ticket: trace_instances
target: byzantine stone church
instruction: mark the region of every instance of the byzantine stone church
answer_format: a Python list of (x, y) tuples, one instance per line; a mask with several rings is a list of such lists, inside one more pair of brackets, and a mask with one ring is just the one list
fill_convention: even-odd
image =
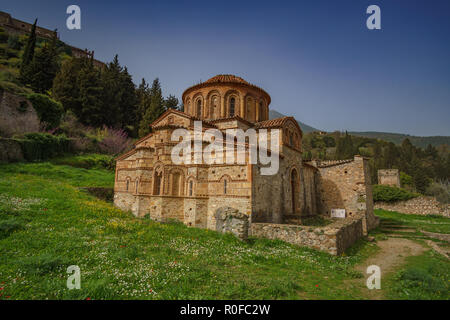
[[(356, 155), (354, 159), (335, 161), (302, 161), (302, 131), (294, 117), (269, 118), (270, 95), (261, 88), (233, 75), (218, 75), (185, 90), (182, 96), (185, 112), (169, 109), (151, 124), (151, 133), (136, 142), (133, 149), (117, 158), (114, 193), (114, 202), (117, 207), (130, 211), (137, 216), (147, 216), (158, 221), (176, 219), (190, 226), (216, 229), (215, 212), (222, 207), (230, 207), (248, 215), (250, 223), (300, 224), (303, 218), (319, 214), (330, 215), (333, 209), (344, 209), (347, 217), (362, 217), (364, 233), (376, 225), (373, 209), (372, 193), (367, 162), (365, 158)], [(245, 152), (246, 163), (240, 164), (187, 164), (177, 165), (172, 162), (171, 155), (172, 148), (179, 143), (171, 140), (172, 132), (180, 127), (194, 132), (194, 121), (201, 121), (203, 130), (216, 129), (223, 131), (230, 129), (254, 130), (265, 129), (269, 132), (275, 129), (280, 130), (279, 169), (276, 175), (261, 175), (261, 163), (250, 164), (248, 147)]]

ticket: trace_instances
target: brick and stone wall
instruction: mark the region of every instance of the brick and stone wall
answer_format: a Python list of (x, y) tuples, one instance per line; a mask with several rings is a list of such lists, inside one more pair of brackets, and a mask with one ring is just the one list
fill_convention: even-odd
[(419, 197), (404, 201), (400, 201), (392, 203), (382, 202), (375, 202), (374, 206), (376, 210), (377, 209), (381, 209), (403, 213), (407, 214), (430, 215), (440, 215), (450, 217), (450, 204), (444, 204), (437, 201), (434, 197), (421, 196)]
[(282, 240), (296, 245), (309, 247), (315, 249), (327, 252), (334, 255), (340, 255), (360, 238), (363, 236), (362, 219), (358, 218), (340, 219), (329, 225), (322, 227), (313, 227), (297, 225), (261, 223), (252, 223), (250, 229), (251, 236)]

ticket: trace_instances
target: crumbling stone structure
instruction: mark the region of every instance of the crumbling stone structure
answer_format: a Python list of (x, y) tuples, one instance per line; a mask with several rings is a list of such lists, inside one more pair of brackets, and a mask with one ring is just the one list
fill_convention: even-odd
[(397, 169), (381, 169), (377, 171), (378, 179), (378, 184), (385, 185), (395, 186), (396, 187), (400, 187), (400, 183), (399, 170)]
[(248, 215), (244, 214), (233, 208), (228, 207), (218, 208), (215, 215), (216, 219), (216, 231), (223, 233), (231, 233), (237, 237), (242, 240), (247, 240), (248, 236), (249, 226), (248, 219)]
[[(377, 224), (373, 212), (372, 196), (367, 161), (362, 157), (334, 163), (328, 162), (302, 162), (302, 131), (293, 116), (268, 120), (268, 112), (271, 99), (267, 92), (241, 78), (231, 75), (219, 75), (189, 88), (182, 95), (185, 112), (169, 109), (151, 124), (151, 133), (136, 142), (133, 149), (117, 158), (116, 166), (114, 203), (119, 208), (132, 211), (136, 216), (150, 215), (151, 219), (159, 221), (174, 219), (183, 221), (186, 225), (217, 230), (227, 228), (217, 213), (220, 208), (229, 207), (247, 216), (251, 231), (254, 223), (299, 225), (304, 218), (320, 214), (329, 215), (332, 209), (346, 209), (349, 219), (361, 219), (361, 233), (365, 233)], [(279, 169), (275, 175), (262, 175), (263, 164), (250, 162), (249, 141), (241, 151), (238, 142), (223, 144), (225, 154), (230, 147), (237, 156), (242, 155), (246, 163), (222, 164), (176, 164), (172, 162), (171, 155), (173, 148), (179, 143), (170, 140), (175, 129), (184, 128), (193, 134), (195, 121), (201, 121), (203, 130), (217, 129), (223, 132), (228, 129), (254, 129), (258, 135), (260, 129), (266, 129), (269, 135), (276, 129), (280, 134), (279, 139), (280, 149), (276, 155), (279, 160)], [(274, 152), (268, 144), (267, 152)], [(336, 253), (341, 249), (333, 249)]]

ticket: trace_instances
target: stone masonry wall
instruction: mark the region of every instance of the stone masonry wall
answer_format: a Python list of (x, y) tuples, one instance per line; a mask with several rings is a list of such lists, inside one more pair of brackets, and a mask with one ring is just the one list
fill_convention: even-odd
[(340, 255), (360, 238), (363, 236), (362, 219), (340, 219), (329, 225), (322, 227), (312, 227), (297, 225), (281, 224), (259, 223), (252, 223), (250, 229), (251, 236), (260, 237), (271, 239), (279, 239), (296, 245), (309, 247), (315, 249), (327, 252), (334, 255)]
[(380, 202), (375, 202), (374, 206), (376, 210), (377, 209), (381, 209), (403, 213), (409, 214), (428, 215), (440, 215), (450, 217), (450, 204), (443, 204), (437, 201), (434, 197), (421, 196), (419, 197), (404, 201), (399, 201), (394, 203)]
[(366, 235), (368, 231), (377, 226), (378, 222), (373, 213), (373, 203), (372, 188), (370, 182), (370, 174), (366, 159), (360, 156), (355, 156), (353, 160), (342, 161), (337, 163), (327, 164), (326, 162), (319, 164), (320, 182), (320, 213), (330, 216), (332, 209), (345, 209), (347, 217), (363, 217), (363, 231)]

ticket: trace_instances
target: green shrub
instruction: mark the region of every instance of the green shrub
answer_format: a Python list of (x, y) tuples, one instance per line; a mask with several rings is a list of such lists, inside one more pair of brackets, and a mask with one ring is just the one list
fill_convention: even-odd
[(89, 169), (102, 169), (115, 170), (115, 161), (113, 157), (108, 155), (96, 154), (91, 154), (85, 155), (72, 156), (54, 159), (53, 158), (52, 163), (59, 165), (68, 165), (73, 167)]
[(419, 196), (419, 194), (411, 192), (407, 190), (401, 188), (384, 185), (374, 185), (373, 190), (373, 199), (376, 203), (378, 201), (389, 202), (393, 202), (397, 201), (408, 200)]
[(46, 123), (47, 129), (51, 129), (57, 127), (60, 123), (61, 117), (64, 111), (62, 105), (58, 102), (43, 94), (32, 93), (27, 95), (27, 99), (31, 102), (33, 106), (36, 111), (41, 122)]
[(27, 161), (42, 160), (48, 159), (65, 153), (70, 152), (70, 139), (69, 139), (63, 135), (57, 136), (52, 135), (47, 133), (29, 133), (25, 134), (23, 139), (14, 139), (20, 143), (21, 147), (24, 157)]

